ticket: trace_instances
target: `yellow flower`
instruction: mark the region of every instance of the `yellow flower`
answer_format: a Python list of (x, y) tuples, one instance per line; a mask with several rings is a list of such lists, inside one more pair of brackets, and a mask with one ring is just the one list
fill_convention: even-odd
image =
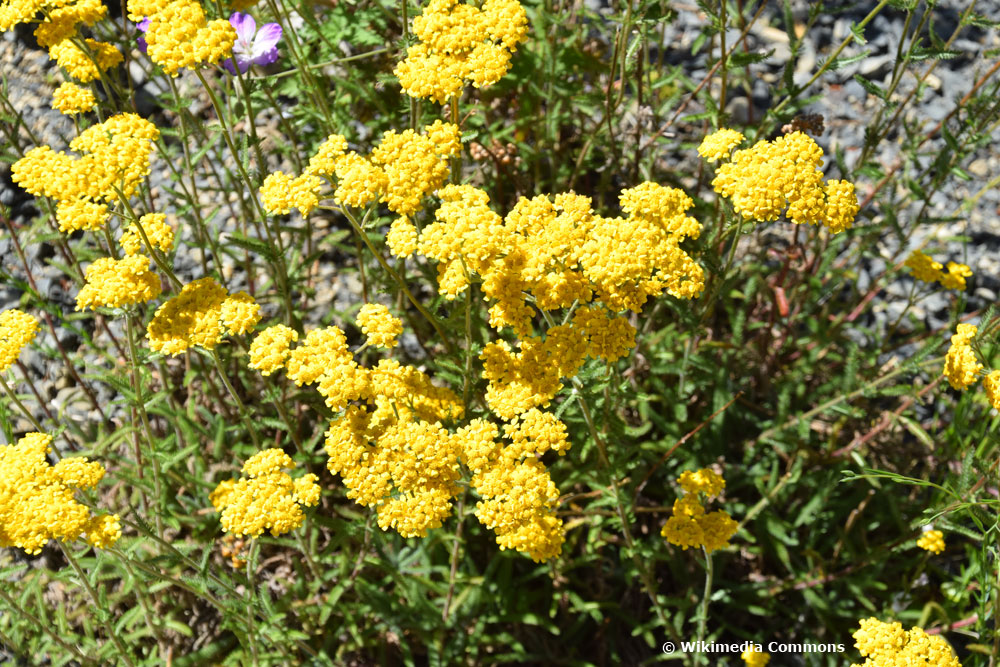
[(229, 57), (236, 39), (236, 31), (228, 20), (222, 19), (208, 21), (200, 4), (191, 0), (128, 0), (129, 19), (138, 21), (148, 17), (150, 21), (145, 36), (147, 44), (147, 54), (151, 60), (161, 66), (168, 75), (177, 76), (179, 68), (192, 69), (202, 64), (217, 64), (223, 59)]
[(261, 319), (259, 304), (246, 292), (241, 291), (226, 298), (222, 303), (220, 317), (222, 325), (233, 335), (243, 335), (252, 330)]
[(884, 623), (873, 617), (859, 621), (860, 628), (854, 633), (855, 646), (866, 660), (860, 667), (894, 667), (898, 665), (933, 665), (937, 667), (962, 667), (946, 641), (939, 636), (928, 635), (920, 628), (914, 627), (909, 631), (905, 631), (899, 622)]
[(925, 550), (935, 554), (940, 554), (945, 548), (943, 532), (939, 530), (925, 530), (922, 535), (917, 541), (917, 546)]
[(403, 326), (400, 320), (391, 315), (387, 307), (380, 304), (365, 304), (360, 310), (357, 317), (357, 323), (367, 338), (367, 344), (377, 347), (392, 348), (398, 344), (397, 337), (403, 332)]
[(39, 326), (36, 318), (19, 310), (12, 309), (0, 312), (0, 372), (6, 371), (18, 358), (22, 349), (33, 341)]
[(150, 268), (150, 258), (142, 255), (131, 255), (118, 260), (111, 258), (99, 258), (86, 268), (85, 275), (86, 283), (78, 294), (76, 310), (93, 309), (100, 307), (118, 308), (152, 300), (158, 297), (161, 291), (161, 280)]
[(966, 265), (953, 262), (948, 262), (947, 267), (947, 272), (939, 276), (940, 283), (947, 289), (966, 290), (966, 282), (965, 278), (973, 276), (971, 268)]
[(964, 390), (977, 381), (979, 372), (983, 367), (978, 361), (972, 348), (969, 344), (978, 329), (972, 324), (959, 324), (956, 333), (951, 339), (951, 346), (946, 354), (944, 370), (945, 375), (953, 389)]
[(770, 659), (770, 654), (766, 652), (758, 652), (751, 646), (744, 651), (741, 656), (745, 663), (746, 667), (766, 667)]
[(1000, 410), (1000, 370), (993, 370), (983, 379), (984, 388), (988, 399), (991, 405), (995, 409)]
[(661, 530), (661, 534), (669, 542), (684, 549), (703, 547), (707, 553), (729, 546), (729, 539), (737, 532), (738, 524), (725, 511), (714, 511), (707, 514), (697, 495), (702, 492), (708, 498), (712, 498), (721, 493), (725, 486), (724, 478), (708, 468), (693, 472), (687, 470), (678, 478), (678, 482), (682, 487), (686, 494), (675, 501), (672, 514)]
[(112, 44), (101, 42), (88, 38), (82, 40), (90, 53), (85, 53), (71, 38), (67, 37), (49, 47), (49, 56), (72, 77), (84, 83), (92, 81), (101, 77), (101, 73), (121, 63), (123, 59), (122, 55)]
[(913, 277), (918, 280), (929, 283), (938, 282), (942, 276), (941, 272), (942, 264), (934, 260), (930, 257), (919, 250), (915, 250), (909, 256), (903, 265), (911, 269)]
[(59, 539), (65, 542), (74, 540), (83, 535), (88, 542), (103, 549), (114, 543), (121, 534), (118, 516), (93, 516), (89, 509), (74, 499), (74, 490), (92, 488), (101, 480), (105, 472), (101, 465), (81, 457), (68, 457), (51, 467), (46, 458), (52, 440), (51, 436), (37, 432), (25, 435), (15, 445), (0, 445), (0, 547), (18, 547), (30, 554), (38, 554), (49, 539)]
[(298, 339), (298, 332), (284, 325), (274, 325), (263, 330), (254, 338), (249, 351), (250, 358), (249, 367), (261, 371), (261, 374), (266, 376), (283, 367), (290, 354), (290, 344)]
[(743, 142), (745, 138), (743, 134), (735, 130), (723, 128), (711, 134), (707, 135), (697, 149), (698, 154), (704, 158), (709, 162), (714, 162), (727, 157), (733, 148)]
[(678, 479), (678, 482), (687, 494), (703, 493), (709, 498), (713, 498), (720, 494), (725, 487), (725, 480), (719, 475), (708, 467), (694, 472), (690, 471), (684, 471)]
[(197, 280), (184, 286), (179, 294), (160, 306), (157, 310), (147, 329), (147, 336), (152, 350), (175, 356), (193, 346), (199, 346), (209, 350), (213, 350), (228, 329), (231, 333), (243, 333), (254, 325), (259, 318), (259, 310), (247, 295), (229, 297), (226, 289), (217, 283), (214, 278), (209, 277)]
[(268, 212), (274, 214), (288, 214), (292, 208), (298, 209), (303, 216), (308, 216), (319, 204), (318, 191), (322, 183), (320, 177), (310, 173), (293, 178), (280, 171), (267, 175), (260, 189), (261, 203)]
[(730, 161), (719, 167), (712, 184), (717, 193), (731, 200), (735, 211), (745, 218), (764, 222), (776, 220), (784, 211), (791, 221), (801, 224), (825, 224), (834, 234), (850, 228), (858, 211), (858, 206), (853, 184), (846, 181), (831, 180), (824, 185), (819, 167), (823, 164), (823, 151), (810, 136), (797, 131), (779, 137), (772, 142), (760, 140), (750, 148), (736, 151)]
[(332, 176), (336, 170), (336, 161), (347, 152), (347, 141), (342, 135), (332, 134), (320, 146), (310, 160), (305, 173), (317, 176)]
[(160, 136), (156, 126), (135, 114), (126, 113), (114, 116), (85, 130), (70, 143), (70, 149), (82, 154), (77, 157), (54, 151), (48, 146), (34, 147), (12, 166), (12, 179), (31, 195), (52, 197), (59, 202), (57, 214), (61, 230), (96, 229), (103, 225), (108, 215), (107, 208), (101, 203), (117, 203), (119, 194), (130, 198), (149, 171), (152, 143)]
[(241, 471), (248, 477), (236, 481), (228, 480), (221, 482), (210, 497), (214, 507), (221, 512), (221, 523), (223, 530), (238, 537), (245, 535), (256, 538), (268, 529), (274, 537), (284, 534), (300, 526), (305, 517), (301, 506), (314, 506), (319, 502), (320, 492), (316, 475), (308, 474), (295, 480), (283, 469), (292, 469), (296, 464), (281, 449), (271, 448), (258, 453), (246, 461)]
[(430, 0), (419, 17), (413, 19), (413, 33), (420, 41), (407, 49), (407, 56), (394, 70), (404, 92), (412, 97), (429, 98), (441, 104), (461, 92), (464, 80), (479, 88), (492, 85), (508, 71), (512, 53), (527, 34), (527, 13), (516, 0), (485, 0), (480, 8), (450, 0)]
[(127, 255), (135, 255), (142, 251), (144, 245), (137, 226), (141, 228), (152, 246), (165, 253), (170, 251), (174, 242), (174, 232), (172, 227), (167, 224), (165, 214), (159, 213), (150, 213), (140, 217), (137, 224), (133, 223), (126, 227), (119, 242)]
[(54, 91), (52, 107), (64, 114), (70, 115), (90, 111), (96, 104), (96, 98), (92, 91), (81, 87), (71, 82), (64, 82)]

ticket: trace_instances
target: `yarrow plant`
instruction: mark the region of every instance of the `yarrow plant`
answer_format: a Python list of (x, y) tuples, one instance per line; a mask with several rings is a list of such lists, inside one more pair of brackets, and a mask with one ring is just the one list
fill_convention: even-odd
[[(996, 16), (895, 0), (861, 10), (812, 5), (803, 13), (765, 3), (629, 4), (616, 14), (577, 3), (431, 0), (427, 4), (129, 0), (119, 9), (95, 0), (0, 0), (3, 60), (18, 63), (0, 90), (0, 153), (15, 192), (0, 191), (0, 573), (0, 660), (62, 664), (641, 664), (671, 657), (688, 666), (785, 661), (828, 667), (860, 658), (864, 665), (991, 665), (999, 660), (996, 504), (1000, 379), (989, 271), (974, 243), (995, 182), (982, 179), (1000, 114), (996, 69), (981, 65)], [(977, 67), (970, 89), (938, 96), (939, 66)], [(55, 67), (25, 92), (36, 47)]]

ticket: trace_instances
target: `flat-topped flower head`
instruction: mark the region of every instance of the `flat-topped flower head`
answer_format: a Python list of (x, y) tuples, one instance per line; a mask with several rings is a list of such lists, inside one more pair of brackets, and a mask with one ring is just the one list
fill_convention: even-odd
[(722, 476), (707, 468), (696, 471), (685, 471), (677, 480), (687, 494), (675, 501), (672, 514), (661, 530), (661, 534), (669, 542), (684, 549), (703, 547), (708, 553), (729, 546), (729, 540), (736, 532), (738, 525), (727, 512), (721, 511), (706, 512), (698, 494), (703, 494), (710, 499), (721, 493), (726, 484)]
[(0, 312), (0, 372), (6, 371), (18, 358), (22, 349), (33, 341), (39, 326), (37, 319), (31, 315), (15, 309)]
[(260, 537), (266, 529), (274, 536), (282, 535), (300, 526), (305, 517), (301, 507), (317, 505), (320, 493), (316, 475), (310, 473), (294, 480), (285, 470), (294, 468), (296, 463), (281, 449), (273, 448), (262, 451), (248, 459), (242, 468), (245, 478), (222, 481), (209, 498), (216, 510), (222, 512), (221, 521), (223, 530), (236, 536)]
[(979, 362), (970, 344), (978, 330), (976, 326), (966, 323), (962, 323), (957, 326), (956, 334), (951, 337), (951, 344), (945, 358), (944, 374), (952, 388), (963, 391), (979, 380), (979, 372), (984, 367)]
[(966, 278), (971, 277), (973, 273), (970, 267), (964, 264), (957, 263), (949, 261), (946, 267), (948, 272), (941, 274), (939, 278), (941, 285), (947, 289), (953, 289), (963, 291), (966, 289)]
[(908, 257), (904, 264), (904, 266), (910, 269), (914, 278), (917, 280), (928, 283), (934, 283), (939, 281), (942, 276), (941, 270), (944, 266), (919, 250), (914, 250)]
[(527, 13), (517, 0), (485, 0), (480, 7), (459, 3), (455, 0), (431, 0), (413, 21), (413, 33), (419, 41), (407, 49), (407, 56), (394, 70), (405, 93), (413, 97), (428, 98), (442, 104), (461, 92), (466, 81), (478, 88), (486, 87), (498, 81), (509, 69), (511, 56), (528, 32)]
[(918, 547), (934, 554), (939, 554), (944, 551), (945, 547), (944, 535), (942, 531), (930, 529), (930, 527), (925, 527), (923, 533), (916, 543)]
[(113, 544), (121, 535), (118, 515), (93, 515), (87, 507), (74, 499), (76, 490), (94, 488), (106, 472), (99, 463), (89, 461), (83, 457), (68, 457), (51, 466), (46, 457), (53, 439), (50, 435), (34, 432), (26, 435), (13, 445), (0, 445), (0, 547), (15, 547), (23, 549), (29, 554), (38, 554), (51, 538), (66, 542), (75, 540), (82, 536), (93, 546), (105, 548)]
[(184, 286), (179, 294), (160, 306), (157, 310), (147, 329), (147, 336), (152, 350), (172, 355), (180, 354), (192, 346), (198, 346), (208, 350), (214, 349), (225, 334), (243, 334), (250, 330), (260, 320), (259, 307), (253, 299), (242, 292), (231, 296), (214, 278), (206, 277), (195, 281)]
[(362, 306), (357, 317), (357, 323), (367, 338), (367, 343), (375, 347), (392, 348), (398, 344), (397, 338), (403, 331), (402, 322), (391, 314), (386, 306), (379, 304), (369, 304)]
[(745, 138), (743, 134), (735, 130), (724, 128), (711, 134), (707, 135), (697, 149), (698, 154), (704, 158), (709, 162), (715, 162), (728, 156), (732, 149), (744, 141)]
[(891, 667), (907, 665), (933, 665), (937, 667), (961, 667), (951, 648), (944, 639), (936, 635), (929, 635), (917, 626), (905, 631), (899, 622), (885, 623), (873, 617), (859, 621), (860, 628), (852, 634), (855, 641), (855, 646), (866, 659), (864, 663), (855, 667)]
[(150, 269), (150, 258), (144, 255), (129, 255), (119, 260), (108, 257), (99, 258), (86, 268), (85, 275), (86, 283), (77, 296), (77, 310), (94, 309), (100, 307), (117, 308), (146, 302), (157, 298), (161, 291), (161, 282), (159, 276)]
[(96, 97), (91, 90), (83, 88), (72, 82), (64, 82), (54, 91), (52, 107), (64, 114), (69, 115), (77, 114), (89, 111), (96, 105)]

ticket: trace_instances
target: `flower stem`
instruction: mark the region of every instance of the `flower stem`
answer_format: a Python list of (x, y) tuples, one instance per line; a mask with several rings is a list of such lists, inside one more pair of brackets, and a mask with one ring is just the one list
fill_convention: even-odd
[(437, 320), (416, 298), (396, 271), (391, 267), (374, 246), (362, 229), (355, 216), (346, 207), (340, 209), (348, 219), (354, 230), (386, 272), (390, 275), (414, 306), (428, 321), (432, 325), (450, 354), (454, 351), (454, 347)]
[(261, 446), (258, 436), (244, 404), (238, 395), (227, 374), (216, 349), (211, 349), (211, 356), (220, 375), (227, 389), (237, 405), (238, 410), (256, 448), (259, 450)]
[[(713, 580), (713, 564), (711, 555), (703, 546), (702, 549), (705, 556), (706, 567), (705, 570), (705, 583), (704, 590), (699, 612), (699, 620), (697, 640), (699, 643), (704, 641), (706, 630), (707, 620)], [(701, 654), (702, 658), (706, 658), (705, 654)]]
[(115, 631), (113, 626), (104, 616), (110, 612), (100, 609), (100, 600), (73, 554), (61, 541), (57, 541), (61, 550), (79, 578), (97, 612), (97, 616), (120, 653), (118, 658), (129, 667), (134, 667), (134, 663), (131, 658), (126, 647)]

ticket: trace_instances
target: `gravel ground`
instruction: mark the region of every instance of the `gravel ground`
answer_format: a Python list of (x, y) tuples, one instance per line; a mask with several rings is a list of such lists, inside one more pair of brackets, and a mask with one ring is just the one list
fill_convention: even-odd
[[(820, 97), (805, 111), (824, 115), (827, 131), (817, 139), (829, 156), (840, 147), (849, 166), (857, 160), (865, 132), (882, 103), (853, 79), (855, 73), (887, 86), (904, 15), (888, 8), (868, 26), (866, 46), (850, 45), (841, 56), (851, 56), (869, 48), (870, 54), (859, 62), (823, 76), (815, 88)], [(968, 213), (955, 222), (922, 226), (905, 249), (888, 233), (857, 280), (862, 290), (887, 269), (889, 261), (932, 238), (935, 259), (966, 262), (975, 272), (968, 291), (970, 311), (997, 301), (1000, 266), (996, 251), (1000, 246), (1000, 190), (989, 190)], [(73, 135), (72, 122), (50, 108), (51, 93), (61, 79), (44, 52), (32, 47), (30, 33), (22, 28), (0, 37), (0, 69), (7, 77), (11, 97), (40, 141), (62, 149)], [(977, 54), (1000, 45), (997, 31), (967, 29), (952, 47), (962, 55), (938, 63), (922, 100), (912, 106), (906, 120), (928, 129), (945, 117), (989, 64)], [(752, 68), (756, 78), (749, 96), (740, 88), (732, 89), (727, 109), (736, 120), (759, 117), (774, 101), (769, 95), (790, 55), (780, 14), (768, 16), (769, 8), (748, 35), (747, 44), (752, 51), (775, 51), (769, 60)], [(973, 180), (949, 179), (924, 213), (924, 218), (951, 216), (1000, 169), (1000, 156), (995, 149), (1000, 130), (994, 130), (994, 141), (978, 149), (963, 166)], [(38, 389), (60, 413), (83, 423), (96, 417), (76, 385), (35, 349), (22, 354), (23, 363), (40, 379)], [(690, 78), (700, 82), (712, 63), (704, 53), (692, 58), (689, 51), (705, 20), (696, 7), (675, 3), (679, 16), (664, 29), (664, 57), (669, 64), (685, 63)], [(870, 8), (862, 7), (835, 16), (824, 14), (806, 36), (795, 80), (803, 83)], [(30, 243), (25, 247), (39, 290), (66, 313), (75, 307), (75, 291), (60, 269), (48, 262), (57, 255), (51, 243)], [(338, 275), (332, 254), (315, 266), (318, 291), (314, 304), (340, 310), (348, 307), (360, 292), (356, 280)], [(237, 227), (238, 209), (229, 207), (236, 195), (216, 192), (200, 181), (200, 201), (208, 211), (216, 204), (224, 204), (210, 223), (222, 244)], [(895, 318), (906, 299), (911, 279), (902, 276), (877, 297), (869, 324), (877, 329)], [(15, 224), (27, 224), (37, 213), (31, 198), (10, 183), (9, 165), (0, 163), (0, 202), (11, 208)], [(183, 231), (174, 265), (182, 281), (202, 277), (199, 246), (187, 230)], [(157, 209), (171, 214), (171, 180), (165, 160), (155, 159), (151, 183)], [(950, 298), (937, 294), (922, 301), (915, 312), (932, 328), (946, 327)], [(946, 39), (956, 25), (962, 2), (940, 2), (934, 27)], [(0, 233), (0, 261), (15, 277), (24, 275), (8, 235)], [(222, 273), (231, 292), (247, 288), (247, 276), (237, 263), (226, 264)], [(131, 74), (143, 105), (149, 105), (159, 91), (134, 67)], [(673, 169), (692, 174), (697, 169), (690, 149), (668, 156)], [(194, 95), (194, 114), (208, 109), (207, 97), (197, 95), (198, 80), (181, 76), (177, 83)], [(0, 285), (0, 309), (17, 307), (22, 293), (13, 285)], [(899, 159), (898, 144), (889, 141), (877, 158), (887, 170)], [(927, 163), (947, 145), (937, 135), (922, 148)], [(863, 212), (858, 224), (880, 224), (884, 214), (872, 205)], [(895, 212), (902, 224), (910, 224), (919, 215), (919, 203)], [(277, 119), (261, 116), (261, 136), (277, 133)], [(994, 20), (1000, 19), (1000, 3), (984, 3), (978, 10)], [(70, 349), (79, 342), (74, 332), (57, 328), (59, 339)], [(647, 114), (633, 110), (622, 122), (651, 125)], [(104, 362), (89, 354), (84, 372), (106, 371)], [(331, 221), (316, 217), (316, 240), (328, 232)], [(794, 3), (796, 21), (803, 20), (809, 8), (806, 1)], [(114, 396), (97, 382), (100, 402), (108, 404)], [(39, 343), (46, 348), (53, 347), (52, 335), (43, 328)], [(912, 87), (914, 77), (907, 75), (899, 91), (904, 96)], [(973, 240), (967, 245), (945, 239), (964, 234)], [(861, 182), (858, 193), (863, 199), (873, 184)], [(733, 43), (739, 36), (738, 30), (729, 30), (726, 41)], [(93, 320), (85, 319), (80, 326), (93, 328)], [(35, 144), (22, 132), (27, 148)], [(695, 141), (695, 134), (679, 140)], [(678, 135), (688, 131), (677, 125)]]

